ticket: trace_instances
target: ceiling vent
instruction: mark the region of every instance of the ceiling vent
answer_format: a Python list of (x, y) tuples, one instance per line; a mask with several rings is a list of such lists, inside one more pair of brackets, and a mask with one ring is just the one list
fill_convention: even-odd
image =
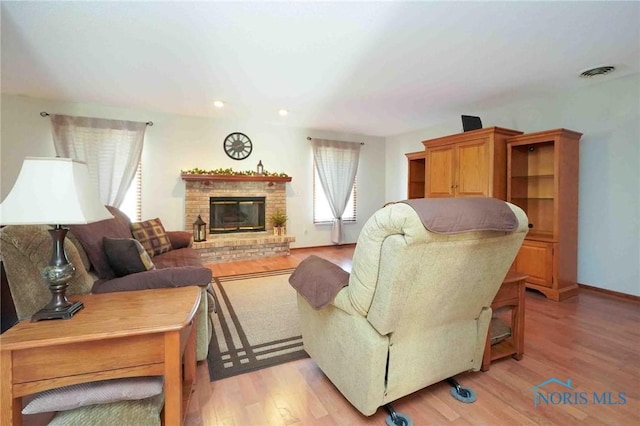
[(601, 75), (607, 74), (612, 72), (615, 70), (615, 66), (600, 66), (602, 67), (598, 67), (590, 69), (585, 71), (580, 74), (580, 77), (584, 78), (588, 78), (596, 76)]

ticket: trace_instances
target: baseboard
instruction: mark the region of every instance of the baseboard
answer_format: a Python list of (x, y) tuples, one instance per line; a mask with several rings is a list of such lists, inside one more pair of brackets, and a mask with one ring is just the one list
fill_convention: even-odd
[(339, 245), (331, 244), (333, 245), (312, 246), (290, 248), (290, 251), (305, 250), (321, 249), (328, 248), (335, 248), (337, 249), (351, 247), (355, 247), (356, 243), (346, 243), (344, 244)]
[(624, 293), (615, 291), (592, 286), (584, 284), (578, 283), (578, 287), (586, 289), (591, 290), (612, 296), (623, 298), (629, 300), (640, 303), (640, 296), (637, 296)]

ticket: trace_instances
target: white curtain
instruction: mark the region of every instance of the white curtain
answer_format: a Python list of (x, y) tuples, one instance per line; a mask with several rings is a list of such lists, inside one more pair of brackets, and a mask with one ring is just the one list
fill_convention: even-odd
[(137, 166), (140, 161), (146, 127), (147, 123), (84, 117), (77, 117), (62, 115), (50, 115), (56, 154), (61, 157), (71, 158), (86, 162), (88, 166), (90, 177), (98, 191), (100, 199), (104, 204), (120, 207), (135, 175)]
[(333, 243), (340, 245), (343, 241), (343, 224), (342, 217), (349, 199), (357, 172), (361, 144), (357, 143), (318, 139), (313, 138), (311, 142), (313, 147), (314, 163), (318, 173), (320, 181), (334, 217), (332, 227), (331, 238)]

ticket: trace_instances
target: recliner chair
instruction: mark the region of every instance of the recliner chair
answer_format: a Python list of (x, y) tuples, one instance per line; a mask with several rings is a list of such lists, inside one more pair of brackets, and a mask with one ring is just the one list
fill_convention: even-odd
[[(528, 229), (526, 215), (519, 207), (493, 198), (415, 199), (388, 205), (375, 213), (365, 224), (358, 239), (348, 282), (324, 307), (313, 308), (308, 295), (298, 294), (298, 304), (304, 348), (326, 375), (355, 408), (365, 415), (373, 415), (378, 408), (413, 392), (463, 372), (479, 370), (492, 313), (490, 306), (520, 247)], [(294, 274), (301, 283), (305, 280), (305, 260)], [(314, 294), (323, 294), (320, 281), (312, 285)], [(396, 414), (389, 405), (390, 416), (394, 422)], [(327, 273), (335, 279), (337, 274)]]

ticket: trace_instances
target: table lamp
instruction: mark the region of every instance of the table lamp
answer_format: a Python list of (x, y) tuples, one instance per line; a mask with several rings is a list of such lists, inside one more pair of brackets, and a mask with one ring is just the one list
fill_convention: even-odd
[(86, 163), (67, 158), (48, 158), (26, 157), (14, 186), (0, 206), (0, 225), (24, 225), (47, 224), (53, 227), (49, 232), (53, 243), (53, 248), (49, 266), (45, 267), (42, 273), (52, 295), (51, 301), (41, 310), (33, 315), (32, 321), (48, 319), (69, 319), (84, 306), (81, 302), (70, 302), (65, 295), (68, 283), (75, 271), (75, 267), (69, 262), (64, 249), (64, 240), (68, 231), (63, 225), (85, 224), (112, 218), (110, 213), (99, 200), (97, 189), (92, 186)]

